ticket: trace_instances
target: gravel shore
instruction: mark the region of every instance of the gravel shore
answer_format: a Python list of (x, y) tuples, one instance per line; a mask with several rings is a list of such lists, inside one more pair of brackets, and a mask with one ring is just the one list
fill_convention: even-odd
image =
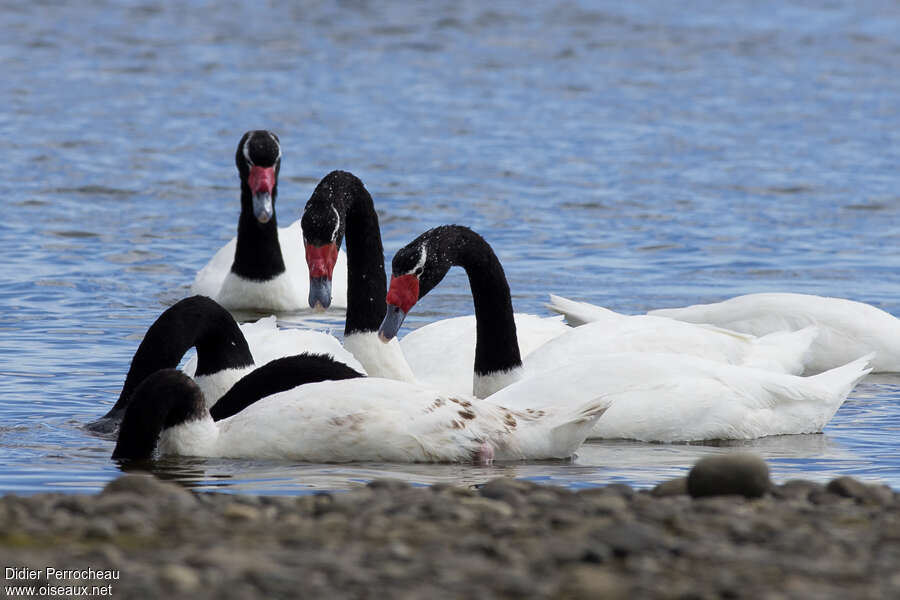
[[(261, 497), (194, 493), (148, 475), (130, 474), (110, 482), (100, 494), (89, 496), (50, 494), (0, 497), (0, 554), (6, 573), (5, 586), (56, 586), (76, 597), (169, 598), (671, 598), (694, 599), (719, 598), (900, 598), (900, 496), (888, 488), (841, 477), (826, 485), (804, 481), (770, 484), (765, 469), (744, 456), (695, 467), (689, 478), (665, 482), (653, 490), (637, 491), (622, 484), (576, 491), (509, 479), (495, 479), (475, 490), (447, 486), (413, 487), (400, 481), (380, 480), (348, 493), (285, 497)], [(92, 570), (63, 577), (53, 570)]]

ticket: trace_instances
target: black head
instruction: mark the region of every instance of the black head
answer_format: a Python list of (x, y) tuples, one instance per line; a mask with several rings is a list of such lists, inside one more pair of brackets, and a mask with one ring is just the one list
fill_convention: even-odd
[(112, 455), (112, 459), (145, 460), (151, 458), (156, 447), (159, 436), (163, 430), (188, 422), (201, 419), (208, 414), (202, 393), (192, 379), (176, 369), (165, 369), (156, 372), (148, 377), (137, 387), (125, 412), (119, 431), (117, 443)]
[(501, 263), (491, 247), (483, 237), (465, 226), (447, 225), (427, 231), (397, 253), (392, 262), (392, 276), (387, 298), (386, 314), (379, 331), (381, 339), (386, 341), (396, 335), (408, 310), (440, 282), (452, 266), (462, 266), (467, 273), (475, 310), (476, 326), (475, 373), (481, 375), (499, 372), (522, 366), (520, 355), (510, 291)]
[(103, 418), (88, 425), (87, 429), (100, 434), (108, 434), (115, 431), (138, 385), (156, 371), (177, 366), (189, 348), (196, 347), (198, 361), (195, 375), (210, 375), (229, 369), (248, 367), (254, 364), (252, 354), (240, 328), (230, 313), (216, 302), (208, 297), (196, 295), (181, 300), (164, 311), (148, 329), (132, 359), (120, 396), (114, 406)]
[(252, 208), (254, 216), (261, 223), (267, 223), (274, 215), (274, 204), (277, 193), (277, 179), (279, 173), (282, 153), (279, 139), (274, 133), (264, 130), (254, 130), (244, 134), (239, 143), (236, 151), (235, 160), (242, 184), (242, 192), (249, 194), (252, 205), (245, 208)]
[(301, 220), (307, 262), (309, 271), (310, 283), (309, 303), (312, 308), (323, 309), (329, 307), (331, 302), (331, 285), (333, 271), (346, 230), (346, 216), (350, 205), (353, 201), (353, 194), (364, 187), (361, 181), (349, 172), (341, 171), (332, 171), (320, 181), (306, 205)]
[(349, 203), (353, 200), (345, 192), (349, 179), (358, 180), (355, 176), (347, 172), (341, 171), (333, 171), (324, 177), (316, 187), (306, 205), (301, 220), (301, 227), (306, 244), (317, 246), (332, 244), (341, 247), (346, 227), (345, 217)]
[(441, 282), (455, 262), (455, 256), (464, 245), (468, 236), (478, 236), (470, 228), (454, 225), (444, 225), (427, 231), (399, 250), (392, 260), (392, 279), (410, 275), (415, 276), (418, 281), (418, 300), (424, 297)]
[(468, 228), (453, 226), (441, 226), (427, 231), (398, 251), (392, 261), (392, 273), (390, 285), (387, 295), (387, 312), (380, 331), (381, 338), (386, 341), (395, 336), (407, 314), (416, 303), (438, 285), (453, 265), (453, 248), (459, 238), (459, 229), (472, 233)]
[(237, 147), (235, 159), (237, 168), (242, 175), (248, 174), (251, 167), (256, 166), (264, 168), (273, 168), (279, 166), (282, 154), (279, 137), (274, 133), (267, 130), (254, 130), (244, 133)]

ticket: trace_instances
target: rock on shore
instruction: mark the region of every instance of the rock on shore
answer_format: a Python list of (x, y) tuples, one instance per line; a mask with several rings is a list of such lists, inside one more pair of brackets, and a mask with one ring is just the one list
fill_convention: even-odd
[[(260, 497), (194, 493), (146, 475), (131, 475), (114, 480), (97, 496), (50, 494), (0, 498), (0, 553), (4, 567), (118, 570), (121, 576), (111, 584), (113, 598), (579, 598), (786, 598), (900, 598), (900, 498), (888, 488), (842, 478), (825, 485), (800, 480), (771, 486), (759, 498), (709, 494), (709, 480), (704, 481), (702, 497), (691, 498), (686, 479), (667, 482), (648, 492), (617, 485), (575, 491), (509, 479), (494, 479), (477, 490), (446, 486), (412, 487), (402, 482), (380, 479), (349, 493), (283, 497)], [(54, 585), (104, 585), (107, 581), (50, 581)], [(7, 581), (5, 585), (47, 585), (48, 581)]]

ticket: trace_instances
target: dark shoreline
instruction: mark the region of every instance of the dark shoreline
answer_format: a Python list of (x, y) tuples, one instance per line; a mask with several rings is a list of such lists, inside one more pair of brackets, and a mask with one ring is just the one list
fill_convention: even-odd
[(416, 487), (395, 480), (379, 480), (349, 493), (275, 497), (195, 493), (148, 476), (132, 474), (113, 481), (98, 495), (44, 494), (0, 497), (0, 551), (4, 568), (118, 570), (117, 580), (4, 580), (4, 585), (111, 586), (112, 598), (189, 598), (684, 598), (899, 598), (900, 590), (900, 493), (844, 477), (826, 485), (798, 480), (767, 486), (758, 499), (731, 494), (694, 498), (687, 494), (686, 479), (673, 480), (648, 491), (617, 485), (575, 491), (510, 479), (495, 479), (475, 490), (448, 486)]

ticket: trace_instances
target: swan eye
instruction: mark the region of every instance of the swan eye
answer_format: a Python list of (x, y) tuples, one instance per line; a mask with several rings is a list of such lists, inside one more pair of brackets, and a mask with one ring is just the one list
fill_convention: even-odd
[(427, 257), (427, 252), (424, 246), (421, 250), (418, 261), (410, 272), (418, 278), (423, 272)]

